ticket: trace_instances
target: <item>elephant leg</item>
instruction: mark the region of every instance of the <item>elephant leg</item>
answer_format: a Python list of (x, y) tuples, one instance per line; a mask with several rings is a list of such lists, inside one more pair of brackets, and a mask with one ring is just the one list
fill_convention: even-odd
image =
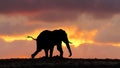
[(44, 49), (45, 53), (45, 57), (48, 58), (48, 49)]
[(37, 49), (31, 56), (33, 59), (38, 53), (38, 52), (42, 51)]
[(54, 46), (50, 48), (50, 57), (52, 57), (53, 53)]
[(57, 49), (60, 53), (60, 57), (63, 57), (63, 53), (62, 46), (60, 43), (58, 46), (57, 44)]

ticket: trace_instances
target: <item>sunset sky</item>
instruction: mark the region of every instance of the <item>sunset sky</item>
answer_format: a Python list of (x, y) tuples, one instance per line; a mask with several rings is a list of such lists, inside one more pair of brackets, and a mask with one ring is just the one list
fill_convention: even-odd
[[(36, 41), (27, 38), (28, 35), (33, 36), (35, 39), (38, 35), (38, 34), (44, 30), (64, 29), (67, 32), (69, 40), (74, 44), (70, 44), (71, 48), (73, 54), (71, 58), (111, 58), (120, 59), (120, 0), (0, 0), (0, 59), (9, 58), (28, 58), (32, 57), (30, 55), (35, 51), (36, 47)], [(63, 45), (64, 57), (68, 57), (69, 55), (67, 48)], [(35, 58), (44, 56), (44, 51), (41, 51)], [(54, 51), (54, 55), (60, 55), (55, 46)]]

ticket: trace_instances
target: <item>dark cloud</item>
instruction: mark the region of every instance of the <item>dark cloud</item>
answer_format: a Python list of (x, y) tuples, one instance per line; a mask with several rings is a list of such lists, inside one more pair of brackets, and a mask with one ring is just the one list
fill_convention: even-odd
[[(5, 35), (10, 36), (19, 35), (26, 34), (32, 32), (36, 31), (34, 30), (50, 29), (55, 28), (55, 29), (59, 27), (63, 27), (61, 26), (66, 25), (65, 23), (61, 24), (52, 23), (51, 25), (51, 23), (47, 23), (41, 22), (42, 21), (46, 21), (47, 22), (46, 20), (42, 20), (41, 21), (40, 20), (40, 19), (36, 19), (31, 17), (25, 16), (20, 16), (18, 15), (14, 16), (2, 15), (4, 16), (0, 16), (0, 35), (3, 35), (7, 36)], [(52, 20), (53, 21), (49, 20), (52, 22), (56, 22)], [(62, 19), (64, 18), (60, 19), (60, 20), (64, 21)], [(57, 22), (59, 20), (58, 18)], [(39, 20), (40, 21), (38, 21), (35, 20)]]
[[(16, 34), (18, 35), (18, 34), (28, 33), (28, 32), (31, 32), (33, 30), (37, 29), (38, 27), (36, 27), (37, 25), (36, 24), (29, 25), (30, 24), (29, 21), (27, 21), (26, 17), (23, 16), (5, 16), (3, 15), (3, 16), (2, 15), (0, 16), (0, 35), (16, 35)], [(4, 16), (4, 17), (3, 17)], [(39, 25), (38, 26), (39, 26)]]
[(53, 23), (58, 22), (71, 21), (75, 21), (77, 19), (78, 15), (79, 14), (71, 11), (70, 12), (66, 11), (62, 12), (64, 11), (51, 11), (49, 12), (45, 12), (41, 14), (37, 15), (31, 17), (31, 20), (40, 20), (40, 21)]
[[(57, 22), (72, 21), (76, 20), (82, 13), (87, 13), (91, 15), (92, 16), (94, 16), (94, 18), (100, 18), (104, 19), (106, 18), (110, 18), (115, 14), (120, 12), (120, 4), (119, 6), (120, 1), (118, 0), (0, 0), (0, 14), (9, 14), (14, 13), (12, 14), (16, 13), (21, 14), (25, 12), (25, 13), (29, 13), (31, 14), (29, 18), (32, 20), (37, 20), (45, 22)], [(33, 12), (36, 15), (32, 15)]]
[(102, 13), (102, 15), (107, 14), (107, 15), (111, 14), (118, 13), (120, 12), (120, 3), (119, 5), (120, 1), (118, 0), (0, 0), (0, 13), (4, 13), (15, 12), (24, 12), (39, 11), (58, 10), (74, 11), (80, 11), (90, 13), (101, 15)]
[(54, 26), (46, 25), (49, 23), (45, 24), (47, 23), (39, 23), (41, 22), (37, 23), (39, 22), (34, 22), (33, 20), (29, 20), (31, 19), (27, 16), (23, 16), (25, 15), (21, 16), (23, 15), (0, 15), (0, 35), (8, 35), (6, 36), (15, 35), (26, 34), (33, 31), (37, 29), (38, 31), (40, 27), (40, 29), (45, 29), (46, 28), (47, 30), (48, 26), (50, 27), (48, 28), (55, 26), (53, 25)]
[(18, 23), (14, 23), (16, 24), (14, 25), (13, 26), (11, 22), (6, 22), (8, 23), (4, 23), (0, 24), (0, 32), (1, 30), (0, 35), (16, 35), (25, 34), (30, 32), (38, 28), (38, 26), (36, 25), (26, 25), (26, 23), (21, 23), (23, 22)]

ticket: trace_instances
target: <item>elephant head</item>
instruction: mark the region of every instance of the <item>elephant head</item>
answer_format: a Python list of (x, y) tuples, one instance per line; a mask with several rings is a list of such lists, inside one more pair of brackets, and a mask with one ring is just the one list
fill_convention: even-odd
[(66, 34), (65, 30), (61, 29), (57, 30), (54, 30), (53, 33), (54, 36), (53, 37), (57, 38), (54, 40), (63, 41), (66, 45), (70, 55), (69, 56), (69, 57), (72, 56), (71, 48), (70, 47), (69, 43), (71, 43), (68, 39), (67, 32)]

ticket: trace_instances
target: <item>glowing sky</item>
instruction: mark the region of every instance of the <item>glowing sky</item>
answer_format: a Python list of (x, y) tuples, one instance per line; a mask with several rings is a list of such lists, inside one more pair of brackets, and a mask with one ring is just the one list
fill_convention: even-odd
[[(46, 29), (50, 30), (59, 29), (64, 29), (68, 34), (69, 40), (74, 44), (71, 44), (72, 54), (73, 52), (72, 58), (119, 58), (120, 60), (120, 0), (0, 0), (0, 55), (1, 53), (0, 58), (21, 58), (23, 57), (30, 58), (30, 56), (35, 50), (36, 46), (36, 42), (32, 40), (27, 38), (28, 34), (36, 38), (38, 34), (42, 31)], [(65, 57), (68, 57), (69, 52), (68, 54), (67, 48), (63, 46), (64, 54)], [(41, 51), (37, 57), (43, 56), (45, 54)], [(58, 53), (59, 54), (55, 47), (54, 55)]]

